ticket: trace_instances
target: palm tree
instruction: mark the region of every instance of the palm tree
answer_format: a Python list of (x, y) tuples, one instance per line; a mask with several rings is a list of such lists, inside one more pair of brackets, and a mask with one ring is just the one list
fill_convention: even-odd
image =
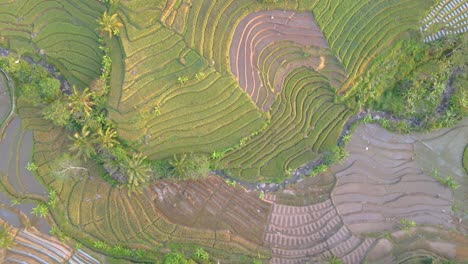
[(78, 91), (76, 87), (74, 85), (73, 87), (73, 94), (68, 96), (69, 101), (69, 105), (71, 113), (74, 115), (82, 116), (84, 114), (88, 117), (90, 116), (92, 111), (92, 107), (95, 105), (92, 98), (94, 96), (94, 92), (86, 88), (82, 92)]
[(95, 146), (94, 145), (95, 139), (91, 138), (90, 135), (90, 131), (89, 131), (87, 126), (83, 126), (81, 132), (81, 133), (76, 132), (73, 136), (74, 137), (69, 137), (73, 142), (70, 148), (71, 153), (75, 153), (75, 157), (80, 158), (81, 158), (85, 161), (87, 161), (92, 156), (96, 154)]
[(108, 127), (104, 131), (101, 127), (97, 132), (97, 136), (98, 134), (97, 140), (102, 149), (110, 149), (119, 143), (116, 138), (117, 138), (117, 132), (113, 129)]
[(126, 156), (122, 161), (120, 165), (123, 173), (127, 176), (128, 180), (127, 181), (128, 193), (130, 196), (132, 192), (142, 192), (138, 187), (149, 180), (151, 175), (151, 169), (148, 164), (144, 162), (147, 156), (142, 156), (142, 154), (133, 153), (131, 156)]
[(169, 161), (169, 165), (171, 166), (171, 173), (173, 177), (181, 178), (185, 178), (185, 176), (187, 173), (187, 167), (186, 160), (187, 156), (184, 152), (179, 158), (178, 156), (174, 154), (173, 159)]
[(119, 35), (119, 28), (123, 26), (124, 25), (120, 22), (119, 22), (117, 18), (117, 14), (110, 15), (105, 11), (102, 17), (96, 21), (99, 23), (101, 32), (102, 35), (106, 33), (107, 32), (110, 39), (113, 35)]

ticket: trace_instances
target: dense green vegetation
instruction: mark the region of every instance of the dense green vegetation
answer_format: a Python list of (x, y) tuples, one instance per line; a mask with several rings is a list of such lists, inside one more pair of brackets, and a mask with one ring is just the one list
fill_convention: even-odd
[[(60, 1), (0, 1), (0, 45), (16, 52), (13, 56), (0, 58), (0, 67), (15, 80), (20, 116), (34, 135), (34, 156), (28, 166), (49, 189), (49, 198), (33, 208), (33, 214), (44, 217), (50, 215), (57, 222), (61, 232), (100, 252), (128, 260), (149, 261), (160, 260), (164, 263), (213, 263), (211, 255), (237, 263), (249, 263), (255, 258), (268, 259), (271, 252), (257, 238), (263, 239), (261, 232), (249, 234), (248, 238), (232, 233), (230, 227), (218, 226), (208, 230), (171, 223), (157, 205), (158, 194), (142, 187), (157, 179), (194, 180), (206, 177), (213, 169), (221, 169), (234, 178), (251, 182), (282, 182), (298, 167), (312, 160), (322, 160), (321, 164), (312, 169), (312, 176), (327, 170), (328, 166), (346, 157), (343, 146), (337, 143), (346, 122), (362, 108), (383, 111), (401, 119), (418, 120), (413, 126), (401, 122), (403, 132), (417, 127), (432, 128), (452, 125), (467, 113), (467, 34), (424, 44), (414, 30), (434, 1), (417, 0), (365, 1), (341, 0), (315, 1), (235, 0), (191, 1), (111, 1)], [(309, 67), (298, 67), (285, 76), (282, 90), (269, 111), (263, 112), (241, 88), (231, 72), (228, 50), (233, 40), (233, 32), (240, 20), (248, 14), (265, 9), (288, 9), (313, 13), (329, 44), (329, 49), (317, 50), (309, 46), (306, 53), (291, 48), (290, 61), (322, 55), (331, 66), (322, 72)], [(41, 66), (21, 60), (19, 55), (26, 55), (37, 61), (43, 59), (54, 66), (73, 87), (66, 89)], [(277, 72), (269, 71), (273, 67), (266, 58), (260, 68), (263, 80), (274, 80)], [(282, 57), (289, 42), (282, 42), (263, 57)], [(193, 250), (193, 254), (176, 252), (164, 254), (172, 244), (182, 244)], [(446, 107), (439, 111), (447, 86), (451, 88)], [(452, 177), (438, 179), (450, 188), (457, 188)], [(464, 167), (468, 168), (468, 154), (465, 148)], [(330, 262), (341, 263), (339, 259), (332, 257)], [(228, 185), (235, 187), (236, 181), (228, 181)], [(381, 125), (391, 127), (383, 118)], [(124, 191), (115, 186), (127, 186)]]
[[(424, 43), (416, 36), (409, 37), (400, 41), (390, 49), (380, 54), (374, 61), (369, 71), (358, 82), (355, 89), (355, 99), (361, 106), (386, 112), (396, 117), (406, 119), (412, 118), (418, 120), (418, 124), (426, 129), (430, 129), (452, 125), (457, 121), (468, 114), (468, 95), (465, 88), (467, 83), (467, 34), (442, 39), (429, 43)], [(446, 109), (440, 108), (443, 100), (447, 100)], [(444, 95), (446, 89), (452, 93)]]

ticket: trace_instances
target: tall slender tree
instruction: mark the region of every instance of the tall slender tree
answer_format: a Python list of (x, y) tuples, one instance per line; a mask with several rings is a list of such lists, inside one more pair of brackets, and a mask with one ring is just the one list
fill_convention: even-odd
[(73, 86), (73, 94), (72, 94), (68, 96), (69, 102), (70, 112), (71, 110), (72, 115), (82, 117), (83, 115), (87, 117), (91, 115), (94, 104), (93, 100), (94, 92), (86, 88), (82, 91), (80, 91), (75, 87), (77, 86)]
[(117, 139), (117, 132), (113, 129), (108, 127), (104, 130), (103, 128), (99, 128), (97, 132), (97, 141), (100, 146), (100, 148), (104, 150), (108, 150), (110, 149), (119, 143)]
[(151, 176), (151, 169), (149, 165), (144, 162), (147, 156), (144, 156), (140, 153), (134, 153), (130, 156), (124, 158), (120, 165), (122, 171), (127, 177), (128, 181), (127, 179), (128, 194), (131, 195), (131, 193), (136, 192), (141, 193), (141, 188), (140, 190), (141, 185), (148, 181)]
[(74, 154), (76, 158), (80, 158), (86, 161), (94, 155), (96, 154), (95, 144), (95, 140), (96, 139), (91, 136), (87, 126), (83, 126), (81, 132), (76, 132), (72, 137), (68, 137), (72, 140), (73, 143), (70, 147), (70, 151)]

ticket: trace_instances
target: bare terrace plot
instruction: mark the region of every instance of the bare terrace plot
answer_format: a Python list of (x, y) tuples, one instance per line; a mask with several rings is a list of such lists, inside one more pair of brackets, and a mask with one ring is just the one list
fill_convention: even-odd
[(286, 264), (312, 262), (321, 262), (326, 260), (333, 256), (338, 257), (346, 263), (360, 263), (364, 258), (366, 253), (376, 240), (372, 238), (361, 238), (353, 235), (343, 222), (329, 199), (323, 202), (304, 206), (288, 206), (275, 203), (270, 218), (270, 222), (266, 229), (265, 240), (272, 249), (272, 258), (269, 263), (284, 263)]
[[(396, 135), (374, 125), (361, 126), (355, 131), (347, 148), (351, 155), (343, 165), (336, 165), (332, 169), (337, 178), (337, 184), (332, 193), (332, 199), (343, 220), (353, 232), (364, 233), (398, 229), (401, 219), (414, 220), (417, 224), (440, 225), (446, 227), (453, 227), (452, 210), (454, 203), (454, 196), (450, 188), (440, 183), (434, 176), (434, 166), (445, 169), (436, 177), (454, 176), (456, 181), (462, 184), (461, 189), (466, 190), (465, 175), (457, 176), (457, 172), (463, 174), (463, 170), (459, 161), (468, 137), (468, 132), (466, 121), (453, 128), (428, 135)], [(440, 142), (432, 145), (433, 149), (427, 147), (427, 143), (434, 142)], [(453, 142), (452, 147), (448, 151), (449, 142)], [(436, 146), (442, 147), (437, 150)]]
[(420, 28), (420, 31), (425, 35), (424, 42), (428, 42), (436, 40), (444, 36), (468, 32), (468, 2), (461, 0), (444, 0), (434, 7), (428, 15), (423, 19), (423, 24)]
[[(230, 64), (231, 70), (242, 87), (256, 104), (261, 111), (268, 111), (273, 103), (275, 98), (282, 91), (284, 78), (293, 70), (301, 66), (308, 66), (319, 71), (323, 69), (327, 63), (324, 55), (308, 54), (306, 50), (312, 47), (320, 49), (328, 48), (327, 42), (316, 23), (311, 13), (299, 13), (288, 11), (273, 10), (252, 13), (243, 18), (237, 26), (233, 36), (233, 40), (230, 47)], [(273, 66), (274, 70), (270, 70)]]
[(0, 249), (0, 263), (47, 263), (51, 264), (56, 263), (95, 264), (99, 264), (101, 262), (82, 250), (77, 250), (53, 237), (42, 233), (33, 227), (21, 228), (20, 229), (10, 226), (0, 219), (0, 223), (4, 226), (8, 226), (9, 234), (14, 237), (12, 245), (7, 248)]
[(159, 182), (151, 187), (151, 196), (154, 203), (159, 209), (172, 223), (195, 228), (220, 230), (224, 229), (241, 236), (257, 244), (262, 244), (262, 239), (264, 231), (264, 227), (268, 221), (268, 215), (271, 209), (271, 205), (262, 201), (258, 198), (256, 193), (247, 193), (241, 188), (230, 188), (223, 180), (218, 177), (210, 177), (205, 180), (193, 180), (183, 181), (178, 183), (169, 181)]
[(468, 258), (468, 244), (467, 237), (457, 233), (443, 230), (438, 227), (418, 227), (405, 231), (401, 230), (390, 233), (388, 232), (385, 238), (381, 238), (367, 254), (366, 259), (369, 263), (383, 264), (392, 263), (423, 263), (430, 260), (448, 259), (460, 263)]

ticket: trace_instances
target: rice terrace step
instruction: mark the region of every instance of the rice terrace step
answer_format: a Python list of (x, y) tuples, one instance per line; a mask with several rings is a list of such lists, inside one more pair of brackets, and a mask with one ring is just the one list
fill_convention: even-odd
[(317, 263), (465, 263), (468, 259), (468, 100), (467, 84), (468, 62), (468, 2), (459, 0), (199, 0), (0, 0), (0, 263), (159, 263), (163, 264), (268, 263), (288, 264)]

